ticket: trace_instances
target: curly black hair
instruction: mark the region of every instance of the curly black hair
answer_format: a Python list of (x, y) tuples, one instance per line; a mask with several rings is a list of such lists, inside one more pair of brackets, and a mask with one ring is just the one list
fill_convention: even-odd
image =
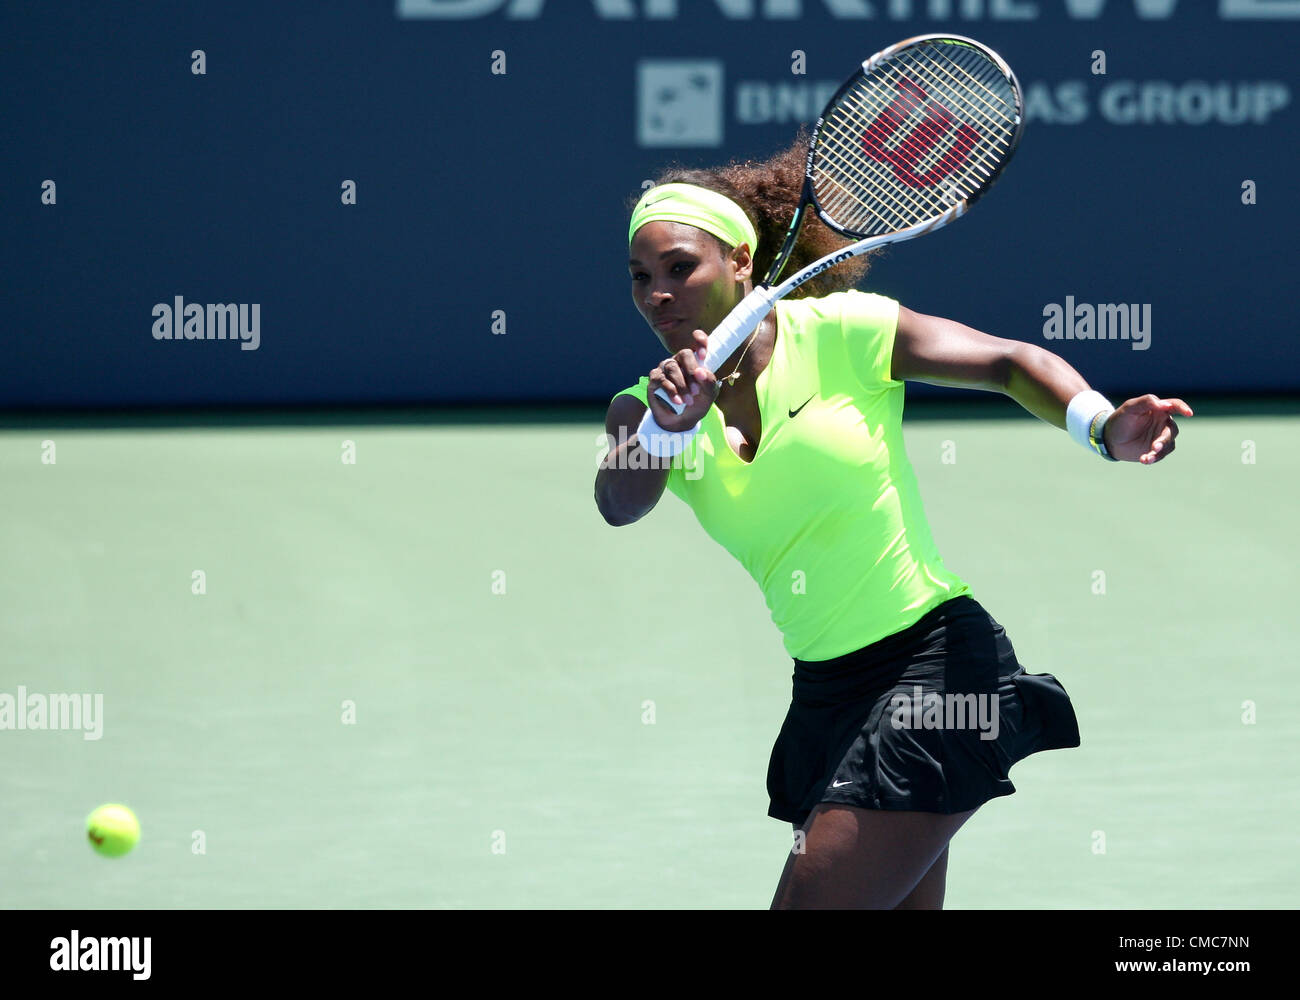
[[(810, 136), (806, 126), (801, 128), (791, 145), (766, 160), (732, 161), (720, 168), (696, 169), (670, 166), (654, 179), (654, 184), (689, 183), (720, 193), (742, 206), (758, 234), (759, 250), (755, 257), (754, 281), (761, 281), (783, 243), (802, 192)], [(791, 256), (782, 271), (782, 277), (789, 277), (808, 264), (853, 242), (835, 234), (809, 211)], [(856, 286), (866, 275), (877, 249), (828, 269), (791, 292), (789, 297), (819, 297)], [(642, 195), (631, 196), (627, 206), (628, 218)], [(733, 248), (713, 237), (726, 252)]]

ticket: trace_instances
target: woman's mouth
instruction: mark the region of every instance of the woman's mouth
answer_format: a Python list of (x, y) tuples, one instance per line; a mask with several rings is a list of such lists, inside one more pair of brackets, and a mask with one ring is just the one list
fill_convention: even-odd
[(654, 320), (655, 329), (666, 332), (674, 328), (683, 322), (680, 318), (662, 318)]

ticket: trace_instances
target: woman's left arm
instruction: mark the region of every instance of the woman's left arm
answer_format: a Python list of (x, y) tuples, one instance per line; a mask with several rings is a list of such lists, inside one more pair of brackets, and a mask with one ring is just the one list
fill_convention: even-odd
[[(950, 386), (998, 391), (1008, 395), (1036, 417), (1065, 430), (1067, 405), (1076, 394), (1090, 388), (1081, 375), (1063, 359), (1033, 344), (993, 337), (950, 320), (919, 314), (900, 306), (891, 367), (892, 378)], [(1107, 450), (1117, 459), (1152, 464), (1171, 454), (1178, 431), (1173, 415), (1192, 416), (1192, 411), (1182, 399), (1162, 399), (1150, 394), (1128, 399), (1113, 412), (1102, 431)]]

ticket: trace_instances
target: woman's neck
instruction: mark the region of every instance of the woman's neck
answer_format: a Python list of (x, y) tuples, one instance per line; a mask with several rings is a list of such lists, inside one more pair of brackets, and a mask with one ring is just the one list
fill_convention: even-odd
[[(774, 350), (776, 333), (776, 314), (774, 309), (760, 324), (755, 334), (745, 340), (734, 356), (740, 361), (728, 359), (722, 363), (719, 379), (721, 384), (719, 396), (751, 395), (757, 378), (770, 362)], [(734, 369), (738, 376), (732, 383), (727, 379)]]

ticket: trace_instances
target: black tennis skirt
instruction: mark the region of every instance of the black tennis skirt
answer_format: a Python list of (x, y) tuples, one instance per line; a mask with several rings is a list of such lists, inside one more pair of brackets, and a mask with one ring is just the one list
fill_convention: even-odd
[(992, 798), (1016, 792), (1007, 772), (1014, 763), (1037, 751), (1080, 746), (1077, 719), (1066, 691), (1053, 675), (1025, 673), (1002, 627), (974, 598), (963, 594), (936, 607), (909, 627), (860, 650), (827, 661), (794, 661), (793, 699), (772, 751), (767, 778), (771, 816), (802, 827), (816, 803), (831, 802), (873, 809), (954, 813), (973, 809)]

